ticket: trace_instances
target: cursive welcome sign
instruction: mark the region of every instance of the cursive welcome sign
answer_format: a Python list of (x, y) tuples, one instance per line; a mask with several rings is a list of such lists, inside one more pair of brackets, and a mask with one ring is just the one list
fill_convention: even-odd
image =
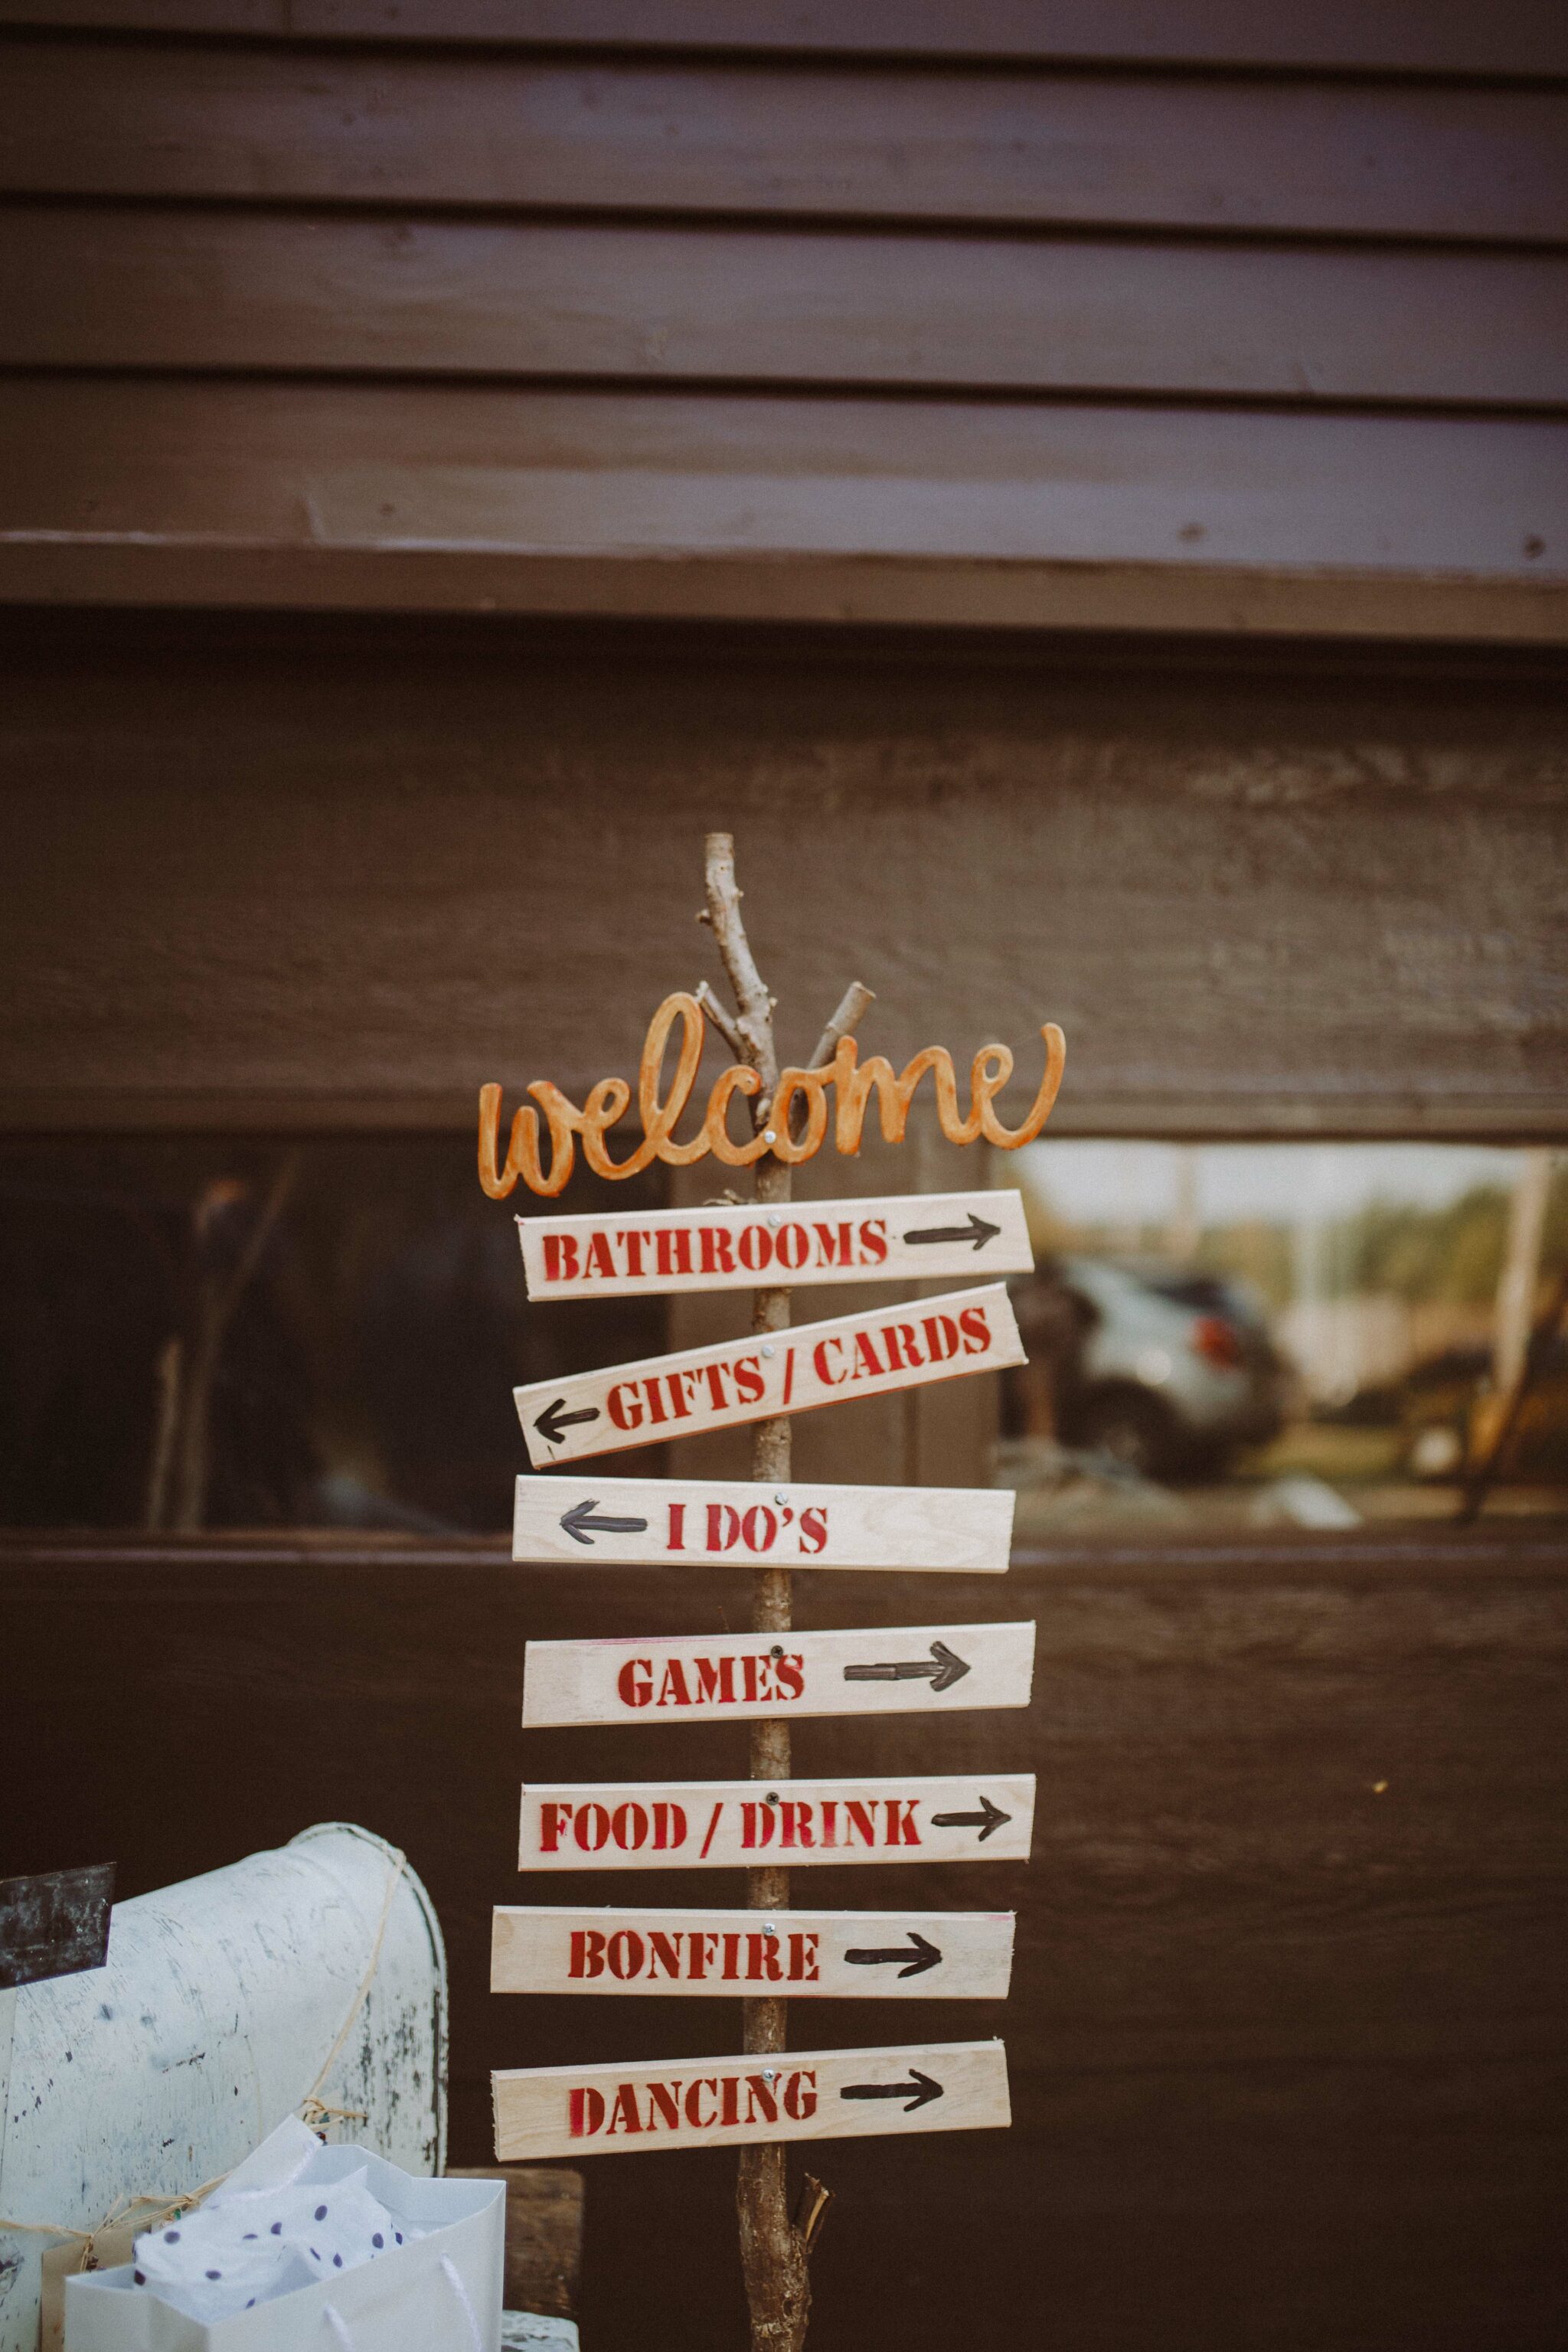
[[(643, 1171), (657, 1159), (676, 1166), (692, 1165), (709, 1155), (731, 1168), (752, 1166), (768, 1154), (788, 1166), (812, 1159), (826, 1139), (829, 1122), (828, 1088), (834, 1089), (834, 1143), (840, 1154), (858, 1157), (869, 1098), (875, 1092), (882, 1134), (889, 1142), (902, 1142), (912, 1097), (928, 1071), (932, 1076), (942, 1132), (953, 1144), (984, 1141), (1016, 1150), (1038, 1135), (1054, 1104), (1065, 1065), (1065, 1038), (1057, 1024), (1042, 1025), (1047, 1064), (1035, 1101), (1020, 1126), (1009, 1129), (996, 1116), (993, 1103), (1013, 1076), (1014, 1055), (1005, 1044), (985, 1045), (973, 1056), (968, 1112), (961, 1113), (954, 1064), (943, 1046), (926, 1046), (899, 1073), (879, 1055), (860, 1063), (855, 1040), (841, 1038), (831, 1061), (812, 1069), (785, 1066), (765, 1110), (766, 1125), (744, 1141), (736, 1141), (727, 1123), (732, 1096), (754, 1100), (764, 1089), (761, 1071), (743, 1064), (731, 1064), (714, 1080), (699, 1132), (687, 1142), (676, 1142), (673, 1133), (692, 1095), (705, 1042), (705, 1015), (694, 996), (677, 992), (658, 1007), (645, 1037), (636, 1091), (644, 1139), (618, 1161), (609, 1152), (607, 1136), (630, 1106), (632, 1089), (617, 1076), (596, 1082), (581, 1110), (550, 1080), (534, 1081), (526, 1090), (539, 1108), (523, 1105), (514, 1114), (504, 1164), (498, 1164), (502, 1088), (492, 1082), (480, 1089), (478, 1161), (480, 1185), (491, 1199), (509, 1196), (521, 1177), (531, 1192), (548, 1198), (561, 1193), (571, 1176), (579, 1137), (587, 1165), (601, 1177), (624, 1180)], [(659, 1089), (667, 1045), (679, 1022), (680, 1039), (670, 1092), (661, 1100)], [(542, 1155), (541, 1111), (551, 1139), (548, 1168)]]

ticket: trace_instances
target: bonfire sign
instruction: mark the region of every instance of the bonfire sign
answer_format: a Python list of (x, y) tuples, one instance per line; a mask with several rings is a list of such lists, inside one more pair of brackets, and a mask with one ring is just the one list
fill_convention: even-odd
[[(525, 1475), (516, 1480), (513, 1559), (536, 1566), (747, 1566), (755, 1576), (750, 1630), (528, 1643), (521, 1716), (526, 1727), (748, 1721), (752, 1771), (745, 1780), (531, 1783), (523, 1790), (518, 1863), (526, 1873), (745, 1869), (746, 1908), (507, 1906), (494, 1914), (491, 1989), (517, 1993), (740, 1998), (744, 2054), (500, 2071), (493, 2075), (497, 2157), (504, 2162), (731, 2145), (739, 2150), (741, 2244), (755, 2352), (800, 2352), (810, 2306), (808, 2257), (829, 2196), (815, 2180), (792, 2220), (784, 2171), (788, 2142), (1004, 2126), (1011, 2120), (1005, 2056), (997, 2040), (795, 2052), (785, 2047), (788, 1999), (1002, 2000), (1010, 1983), (1015, 1924), (1011, 1913), (793, 1908), (791, 1867), (1028, 1859), (1035, 1780), (1004, 1772), (796, 1780), (791, 1773), (790, 1717), (943, 1714), (1029, 1704), (1035, 1626), (990, 1622), (795, 1632), (790, 1579), (800, 1569), (1000, 1574), (1007, 1567), (1013, 1498), (987, 1490), (808, 1485), (791, 1478), (791, 1416), (844, 1402), (997, 1370), (1025, 1360), (1004, 1278), (1033, 1265), (1019, 1196), (994, 1191), (791, 1203), (791, 1171), (827, 1144), (853, 1158), (873, 1103), (884, 1139), (900, 1143), (925, 1078), (946, 1140), (1014, 1150), (1037, 1136), (1058, 1095), (1066, 1050), (1059, 1028), (1044, 1024), (1045, 1072), (1020, 1123), (1005, 1125), (995, 1106), (1014, 1070), (1006, 1045), (982, 1046), (963, 1088), (946, 1048), (927, 1046), (897, 1072), (879, 1054), (862, 1061), (853, 1033), (873, 997), (854, 983), (804, 1065), (780, 1066), (769, 996), (746, 940), (728, 835), (708, 840), (706, 912), (735, 996), (732, 1013), (707, 987), (668, 995), (649, 1022), (635, 1089), (622, 1077), (601, 1078), (578, 1107), (550, 1080), (531, 1082), (501, 1152), (501, 1087), (480, 1089), (478, 1173), (487, 1195), (560, 1195), (576, 1162), (614, 1181), (662, 1163), (752, 1169), (755, 1198), (689, 1208), (518, 1219), (527, 1293), (536, 1302), (749, 1288), (753, 1327), (746, 1338), (531, 1383), (513, 1391), (532, 1471), (735, 1425), (754, 1424), (752, 1482)], [(791, 1293), (801, 1286), (934, 1281), (963, 1286), (791, 1328)], [(692, 1132), (679, 1138), (712, 1026), (731, 1051)]]

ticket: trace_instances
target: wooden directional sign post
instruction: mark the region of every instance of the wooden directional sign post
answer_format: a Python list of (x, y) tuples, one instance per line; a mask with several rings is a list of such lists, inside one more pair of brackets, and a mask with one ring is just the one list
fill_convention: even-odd
[(492, 2077), (498, 2160), (505, 2162), (606, 2153), (1005, 2126), (1011, 2120), (1005, 2060), (999, 2041), (699, 2059), (695, 2060), (496, 2072)]
[(1008, 1563), (1016, 1497), (1009, 1490), (802, 1485), (759, 1492), (755, 1483), (674, 1480), (595, 1480), (590, 1473), (574, 1486), (557, 1476), (520, 1476), (515, 1483), (514, 1560), (589, 1566), (638, 1563), (1003, 1573)]
[(797, 1413), (831, 1403), (1020, 1364), (1026, 1359), (1005, 1286), (997, 1285), (797, 1328), (786, 1337), (754, 1337), (518, 1388), (513, 1393), (531, 1458), (540, 1465)]
[(490, 1989), (493, 1992), (737, 1994), (778, 1989), (794, 1997), (1005, 1999), (1010, 1980), (1015, 1921), (1012, 1914), (790, 1911), (774, 1919), (750, 1910), (666, 1910), (506, 1907), (494, 1913)]
[(874, 1280), (983, 1279), (1031, 1269), (1034, 1262), (1019, 1194), (982, 1192), (833, 1202), (797, 1207), (717, 1206), (642, 1214), (518, 1219), (528, 1293), (531, 1299), (571, 1298), (833, 1284)]
[(787, 1780), (775, 1789), (756, 1781), (531, 1784), (522, 1792), (519, 1867), (523, 1871), (755, 1867), (765, 1862), (797, 1864), (1028, 1860), (1036, 1788), (1033, 1775), (989, 1774), (878, 1780)]
[[(518, 1388), (514, 1399), (535, 1471), (708, 1430), (754, 1424), (752, 1483), (523, 1475), (516, 1483), (513, 1558), (546, 1564), (749, 1565), (756, 1576), (749, 1632), (529, 1643), (521, 1710), (526, 1727), (746, 1719), (752, 1725), (748, 1780), (531, 1785), (523, 1790), (519, 1866), (541, 1872), (744, 1867), (747, 1909), (509, 1906), (495, 1913), (491, 1988), (517, 1992), (740, 1997), (742, 2055), (501, 2072), (492, 2077), (500, 2160), (735, 2145), (741, 2247), (756, 2352), (800, 2352), (811, 2301), (806, 2256), (827, 2197), (818, 2184), (801, 2227), (790, 2221), (784, 2163), (788, 2141), (1005, 2126), (1010, 2119), (1005, 2053), (997, 2041), (785, 2053), (786, 1998), (1003, 1999), (1011, 1981), (1012, 1914), (791, 1909), (790, 1866), (1028, 1858), (1035, 1792), (1032, 1776), (991, 1775), (794, 1780), (790, 1717), (1023, 1707), (1031, 1696), (1035, 1627), (1024, 1622), (795, 1633), (790, 1582), (795, 1569), (1005, 1570), (1014, 1508), (1006, 1494), (793, 1484), (789, 1416), (835, 1402), (1000, 1369), (1025, 1360), (1003, 1276), (1033, 1264), (1018, 1196), (989, 1192), (791, 1204), (790, 1168), (832, 1136), (852, 1156), (873, 1097), (887, 1140), (900, 1141), (912, 1097), (928, 1075), (948, 1140), (1016, 1147), (1038, 1133), (1059, 1085), (1065, 1045), (1047, 1024), (1047, 1073), (1021, 1126), (1002, 1127), (994, 1105), (1013, 1067), (1005, 1046), (974, 1055), (967, 1111), (947, 1051), (928, 1046), (898, 1073), (879, 1055), (861, 1065), (852, 1034), (871, 997), (852, 986), (804, 1067), (780, 1067), (768, 995), (744, 935), (728, 835), (709, 837), (707, 911), (735, 997), (733, 1016), (705, 989), (668, 998), (648, 1027), (635, 1095), (643, 1140), (616, 1159), (610, 1137), (633, 1100), (624, 1079), (601, 1080), (580, 1109), (547, 1080), (531, 1084), (500, 1164), (500, 1088), (480, 1092), (479, 1181), (498, 1200), (521, 1179), (546, 1198), (563, 1191), (578, 1145), (596, 1174), (624, 1178), (658, 1160), (755, 1168), (752, 1204), (519, 1221), (529, 1298), (541, 1301), (750, 1287), (754, 1307), (748, 1338)], [(790, 1328), (795, 1286), (931, 1278), (968, 1287)], [(701, 1063), (706, 1021), (719, 1028), (737, 1059), (713, 1084), (697, 1137), (674, 1137)], [(728, 1118), (736, 1094), (750, 1108), (751, 1138), (737, 1140)]]

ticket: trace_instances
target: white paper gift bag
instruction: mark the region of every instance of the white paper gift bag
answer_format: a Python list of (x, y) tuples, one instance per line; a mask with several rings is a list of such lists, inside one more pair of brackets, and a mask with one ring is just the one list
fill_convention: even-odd
[[(145, 2267), (139, 2284), (136, 2264), (71, 2277), (66, 2281), (65, 2352), (499, 2352), (504, 2263), (505, 2186), (500, 2181), (416, 2179), (362, 2147), (321, 2146), (301, 2124), (281, 2126), (195, 2214), (138, 2243)], [(255, 2301), (216, 2315), (237, 2291), (236, 2264), (255, 2264)], [(176, 2267), (201, 2242), (213, 2261), (176, 2277)]]

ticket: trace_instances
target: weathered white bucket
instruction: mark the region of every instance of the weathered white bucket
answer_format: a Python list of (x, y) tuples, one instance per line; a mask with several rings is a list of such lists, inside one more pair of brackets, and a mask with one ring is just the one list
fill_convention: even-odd
[[(382, 1840), (351, 1824), (321, 1824), (279, 1849), (113, 1907), (107, 1968), (23, 1987), (15, 1992), (7, 2092), (5, 1998), (0, 1996), (0, 2218), (90, 2231), (123, 2199), (186, 2193), (226, 2172), (308, 2096), (348, 2115), (321, 2123), (331, 2137), (362, 2143), (415, 2175), (439, 2172), (446, 2154), (447, 1975), (440, 1927), (419, 1880)], [(40, 2256), (57, 2238), (0, 2231), (0, 2352), (37, 2352)]]

